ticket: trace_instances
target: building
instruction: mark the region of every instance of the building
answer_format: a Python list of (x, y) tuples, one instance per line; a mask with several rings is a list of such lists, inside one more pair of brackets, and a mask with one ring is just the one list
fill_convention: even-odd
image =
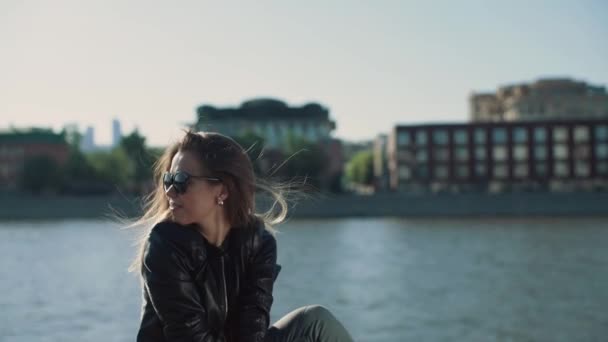
[(265, 138), (266, 147), (281, 149), (289, 135), (302, 137), (313, 143), (321, 142), (329, 140), (331, 132), (335, 129), (335, 122), (329, 119), (329, 110), (316, 103), (311, 103), (298, 107), (290, 107), (282, 101), (271, 99), (255, 99), (242, 103), (238, 108), (218, 108), (207, 105), (203, 105), (197, 108), (198, 120), (192, 126), (195, 130), (214, 131), (233, 137), (237, 137), (252, 133)]
[(566, 78), (564, 79), (541, 79), (533, 83), (512, 85), (501, 87), (494, 93), (473, 93), (470, 97), (470, 119), (475, 122), (525, 121), (571, 119), (608, 119), (608, 95), (605, 87), (592, 85)]
[(575, 191), (608, 190), (608, 120), (552, 120), (509, 122), (478, 122), (472, 123), (396, 126), (390, 134), (387, 147), (390, 189), (401, 191), (442, 192), (486, 191), (491, 192), (516, 191)]
[(341, 178), (344, 171), (345, 158), (344, 158), (342, 141), (338, 139), (330, 139), (321, 145), (329, 157), (327, 161), (327, 168), (323, 177), (323, 182), (322, 187), (326, 188), (333, 192), (341, 192), (342, 190)]
[(119, 145), (122, 139), (122, 134), (120, 121), (118, 119), (114, 119), (112, 122), (112, 147), (115, 147)]
[(86, 130), (84, 135), (83, 135), (80, 147), (83, 152), (89, 152), (95, 150), (94, 133), (94, 127), (90, 126), (88, 126)]
[(389, 180), (388, 160), (386, 151), (387, 151), (388, 136), (385, 134), (379, 134), (374, 141), (373, 152), (373, 165), (374, 185), (375, 191), (383, 191), (389, 189)]
[[(57, 164), (61, 165), (65, 163), (69, 156), (69, 146), (66, 141), (64, 135), (54, 133), (50, 130), (34, 129), (34, 130), (22, 132), (17, 131), (0, 133), (0, 188), (5, 189), (16, 189), (21, 176), (23, 166), (29, 158), (42, 155), (47, 156), (54, 160)], [(41, 173), (46, 170), (40, 170)]]

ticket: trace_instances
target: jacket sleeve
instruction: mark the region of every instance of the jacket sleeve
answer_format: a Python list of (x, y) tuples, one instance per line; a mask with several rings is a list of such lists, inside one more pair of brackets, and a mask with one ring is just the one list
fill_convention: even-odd
[(164, 335), (167, 341), (175, 342), (188, 341), (209, 342), (224, 341), (223, 336), (219, 336), (208, 326), (206, 310), (201, 303), (201, 299), (191, 275), (191, 262), (177, 241), (173, 241), (171, 235), (164, 233), (159, 229), (153, 229), (148, 240), (143, 260), (142, 273), (145, 289), (148, 294), (153, 307), (162, 323)]
[(275, 237), (265, 230), (260, 235), (256, 234), (254, 241), (254, 254), (246, 272), (246, 279), (242, 286), (239, 296), (239, 328), (237, 333), (239, 342), (263, 342), (269, 326), (269, 317), (271, 306), (273, 302), (273, 285), (279, 272), (281, 267), (276, 264), (277, 256), (277, 246)]

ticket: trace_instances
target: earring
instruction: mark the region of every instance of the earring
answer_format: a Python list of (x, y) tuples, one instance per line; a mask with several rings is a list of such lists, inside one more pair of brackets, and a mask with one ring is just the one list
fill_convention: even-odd
[(223, 200), (219, 197), (218, 196), (217, 201), (218, 205), (223, 206), (224, 204)]

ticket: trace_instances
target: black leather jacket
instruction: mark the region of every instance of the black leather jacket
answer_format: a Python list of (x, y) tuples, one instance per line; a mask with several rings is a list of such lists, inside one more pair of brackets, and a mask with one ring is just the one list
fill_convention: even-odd
[(276, 240), (264, 227), (260, 220), (250, 228), (233, 227), (220, 247), (212, 245), (193, 227), (166, 221), (154, 226), (146, 243), (141, 271), (143, 282), (143, 311), (137, 341), (167, 341), (234, 342), (263, 341), (269, 325), (269, 314), (273, 300), (273, 284), (280, 270), (280, 266), (276, 264)]

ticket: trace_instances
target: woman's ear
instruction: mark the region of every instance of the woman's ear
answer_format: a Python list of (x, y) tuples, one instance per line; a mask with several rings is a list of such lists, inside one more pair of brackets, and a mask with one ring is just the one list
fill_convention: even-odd
[(219, 198), (223, 200), (222, 201), (226, 200), (229, 196), (229, 194), (226, 186), (224, 185), (226, 184), (221, 184), (221, 189), (219, 194)]

